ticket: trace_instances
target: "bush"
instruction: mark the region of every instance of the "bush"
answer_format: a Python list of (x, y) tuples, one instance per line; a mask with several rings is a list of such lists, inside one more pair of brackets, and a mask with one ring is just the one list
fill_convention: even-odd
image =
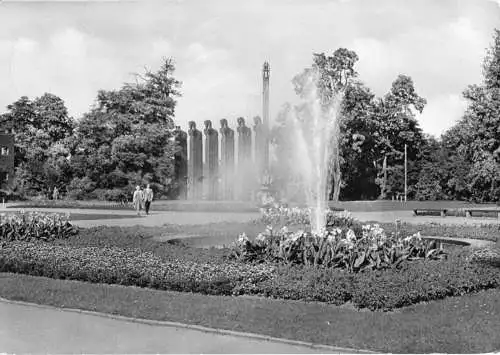
[(50, 214), (33, 212), (27, 213), (18, 213), (0, 214), (0, 240), (7, 241), (21, 240), (22, 241), (31, 241), (36, 240), (51, 241), (57, 239), (64, 239), (76, 234), (79, 230), (69, 222), (69, 216), (64, 216), (54, 213)]
[(87, 177), (79, 178), (75, 177), (69, 184), (67, 188), (67, 194), (70, 199), (74, 199), (79, 200), (88, 199), (89, 194), (95, 189), (96, 185), (97, 184)]
[(500, 273), (493, 268), (483, 265), (469, 263), (463, 255), (454, 255), (447, 260), (441, 261), (422, 260), (417, 262), (405, 263), (401, 270), (392, 269), (381, 271), (362, 272), (357, 274), (352, 274), (336, 269), (326, 269), (297, 266), (282, 266), (277, 268), (275, 277), (267, 279), (248, 289), (239, 289), (240, 293), (258, 294), (269, 297), (286, 299), (323, 302), (340, 305), (350, 301), (358, 308), (367, 308), (371, 310), (390, 310), (422, 302), (440, 299), (450, 296), (455, 296), (485, 289), (500, 287)]
[(126, 189), (118, 189), (97, 189), (88, 195), (101, 201), (126, 202), (131, 200), (132, 194), (127, 192)]

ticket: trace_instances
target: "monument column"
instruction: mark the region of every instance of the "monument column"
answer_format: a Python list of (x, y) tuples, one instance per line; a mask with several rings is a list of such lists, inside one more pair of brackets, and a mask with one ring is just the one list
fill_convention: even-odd
[(190, 154), (188, 164), (188, 195), (190, 199), (195, 200), (201, 199), (203, 190), (202, 180), (203, 178), (203, 147), (202, 134), (196, 127), (196, 123), (190, 120), (188, 133), (189, 137), (189, 152)]
[(226, 119), (223, 119), (220, 121), (221, 125), (220, 131), (221, 135), (221, 160), (222, 168), (221, 166), (222, 188), (222, 199), (227, 200), (232, 200), (234, 197), (234, 147), (234, 130), (228, 127), (228, 123)]
[(209, 200), (216, 200), (218, 196), (218, 178), (219, 180), (218, 171), (219, 158), (218, 151), (218, 131), (212, 128), (212, 123), (210, 120), (206, 120), (204, 133), (205, 133), (205, 161), (207, 173), (207, 194)]
[(263, 66), (263, 110), (262, 114), (263, 120), (263, 129), (262, 127), (263, 135), (263, 145), (262, 156), (263, 172), (268, 171), (269, 167), (269, 137), (270, 133), (269, 126), (269, 90), (270, 68), (269, 63), (266, 61)]
[(181, 130), (180, 126), (176, 126), (175, 131), (175, 136), (176, 150), (174, 154), (175, 168), (175, 177), (178, 188), (178, 198), (183, 200), (187, 199), (187, 188), (188, 172), (187, 149), (187, 134)]

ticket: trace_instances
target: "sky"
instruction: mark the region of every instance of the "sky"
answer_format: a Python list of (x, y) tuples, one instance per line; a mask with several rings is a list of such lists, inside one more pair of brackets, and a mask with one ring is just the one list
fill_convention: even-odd
[(264, 61), (270, 61), (270, 102), (271, 118), (275, 117), (284, 103), (297, 100), (291, 81), (293, 77), (312, 64), (312, 54), (316, 52), (331, 54), (340, 46), (353, 50), (360, 56), (356, 67), (360, 79), (379, 97), (384, 95), (399, 74), (412, 76), (418, 94), (428, 100), (423, 113), (417, 117), (424, 132), (439, 136), (460, 118), (466, 106), (461, 94), (468, 85), (482, 82), (481, 65), (496, 26), (500, 28), (500, 0), (216, 0), (56, 1), (0, 0), (0, 113), (6, 111), (6, 106), (22, 96), (34, 98), (49, 92), (63, 98), (71, 115), (77, 119), (93, 105), (98, 89), (112, 90), (134, 80), (133, 73), (143, 73), (145, 68), (157, 70), (163, 57), (172, 57), (176, 64), (175, 77), (183, 83), (175, 117), (176, 124), (186, 129), (188, 121), (195, 120), (200, 127), (207, 118), (218, 128), (220, 119), (226, 118), (233, 127), (238, 116), (246, 117), (250, 124), (252, 117), (262, 113), (262, 66)]

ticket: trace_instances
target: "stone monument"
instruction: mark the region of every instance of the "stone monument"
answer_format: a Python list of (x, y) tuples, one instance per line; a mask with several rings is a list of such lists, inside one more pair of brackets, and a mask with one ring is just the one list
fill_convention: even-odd
[(238, 124), (238, 166), (239, 198), (242, 200), (250, 200), (250, 195), (252, 181), (255, 175), (252, 168), (252, 154), (251, 150), (252, 138), (252, 133), (250, 128), (246, 126), (245, 121), (243, 117), (239, 117), (237, 120)]
[(202, 133), (196, 127), (196, 123), (190, 120), (188, 133), (189, 137), (189, 149), (188, 174), (188, 193), (189, 199), (196, 200), (201, 199), (203, 194), (203, 148)]
[(218, 168), (219, 162), (218, 133), (216, 129), (212, 128), (212, 123), (209, 119), (204, 122), (205, 126), (204, 132), (205, 134), (205, 157), (206, 173), (203, 175), (207, 176), (206, 181), (207, 190), (206, 188), (207, 198), (210, 200), (218, 200), (218, 193), (219, 179)]
[(187, 134), (181, 130), (180, 126), (176, 126), (175, 129), (174, 134), (176, 146), (176, 150), (174, 154), (175, 177), (177, 186), (177, 198), (183, 200), (187, 199), (187, 188), (188, 172), (187, 139)]
[(266, 139), (264, 129), (261, 118), (257, 115), (254, 119), (254, 130), (255, 134), (254, 143), (255, 165), (257, 169), (258, 178), (261, 179), (263, 175), (266, 170), (265, 161), (265, 149)]
[(235, 163), (234, 154), (235, 147), (234, 144), (234, 130), (228, 127), (228, 122), (225, 118), (220, 121), (221, 126), (220, 130), (221, 138), (221, 167), (222, 189), (222, 199), (226, 200), (230, 200), (234, 199), (234, 161)]
[(270, 67), (268, 62), (266, 61), (263, 66), (263, 94), (262, 131), (263, 138), (262, 139), (262, 169), (261, 173), (267, 171), (269, 168), (269, 138), (270, 134), (269, 127), (270, 105), (270, 100), (269, 96), (270, 92), (269, 86), (270, 80)]

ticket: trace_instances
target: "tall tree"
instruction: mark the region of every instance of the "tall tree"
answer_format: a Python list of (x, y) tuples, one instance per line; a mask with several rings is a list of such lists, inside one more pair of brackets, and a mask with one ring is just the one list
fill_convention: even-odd
[[(403, 75), (399, 75), (393, 83), (390, 90), (382, 99), (378, 100), (377, 106), (375, 111), (378, 123), (376, 133), (378, 136), (376, 150), (380, 158), (375, 162), (378, 166), (377, 170), (382, 172), (381, 163), (386, 155), (389, 167), (390, 166), (387, 184), (388, 188), (388, 193), (401, 192), (404, 190), (404, 148), (407, 144), (407, 149), (409, 165), (409, 170), (417, 171), (411, 166), (416, 162), (418, 153), (425, 143), (422, 131), (415, 116), (416, 112), (422, 112), (426, 104), (426, 100), (417, 94), (412, 80), (409, 76)], [(414, 174), (409, 175), (409, 183), (412, 184), (416, 183), (418, 177)], [(379, 177), (376, 182), (380, 185), (382, 182)]]
[[(331, 106), (338, 97), (339, 93), (341, 96), (352, 80), (357, 77), (358, 73), (354, 70), (354, 66), (359, 58), (355, 52), (344, 48), (338, 48), (330, 57), (322, 53), (315, 53), (313, 56), (313, 63), (310, 68), (306, 68), (302, 73), (294, 77), (293, 82), (296, 92), (300, 97), (305, 98), (311, 94), (311, 89), (315, 90), (319, 96), (324, 110), (329, 110)], [(333, 131), (332, 142), (332, 150), (331, 163), (328, 165), (331, 170), (332, 181), (330, 191), (330, 196), (334, 201), (338, 201), (342, 184), (340, 149), (340, 119), (336, 119)], [(316, 88), (312, 88), (308, 85), (312, 76), (315, 80)]]
[(483, 85), (471, 85), (462, 93), (469, 104), (463, 117), (458, 123), (444, 134), (443, 142), (450, 155), (449, 159), (453, 170), (452, 176), (448, 182), (449, 191), (458, 198), (465, 198), (478, 201), (500, 201), (500, 31), (496, 28), (493, 38), (493, 43), (487, 51), (483, 64)]
[(72, 159), (77, 180), (76, 187), (85, 178), (93, 183), (96, 188), (106, 190), (110, 193), (121, 197), (136, 184), (150, 183), (156, 188), (159, 196), (167, 194), (173, 172), (173, 156), (175, 148), (173, 138), (175, 107), (181, 84), (173, 75), (175, 68), (172, 59), (165, 59), (157, 72), (147, 70), (145, 74), (136, 76), (136, 82), (123, 85), (119, 90), (98, 92), (96, 106), (82, 118), (77, 131), (76, 138), (78, 146)]
[(61, 175), (56, 178), (50, 171), (48, 160), (59, 147), (60, 152), (68, 150), (64, 147), (68, 138), (72, 136), (75, 124), (73, 120), (69, 115), (63, 100), (55, 95), (46, 93), (32, 101), (24, 96), (12, 104), (7, 106), (7, 112), (0, 117), (1, 124), (5, 129), (14, 130), (16, 182), (17, 188), (29, 194), (34, 193), (46, 193), (55, 186), (62, 185), (70, 180), (70, 170), (59, 171)]

